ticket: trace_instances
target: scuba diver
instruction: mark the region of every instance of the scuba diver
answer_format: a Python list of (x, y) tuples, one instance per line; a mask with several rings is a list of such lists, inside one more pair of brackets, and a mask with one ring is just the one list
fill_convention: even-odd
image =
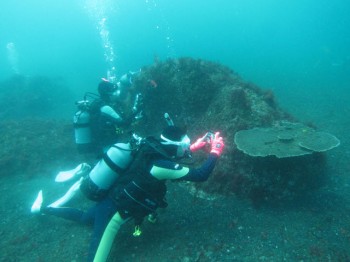
[[(98, 158), (103, 158), (93, 167), (87, 163), (82, 163), (70, 170), (59, 172), (55, 179), (56, 182), (66, 182), (77, 178), (81, 178), (71, 186), (64, 196), (51, 204), (52, 207), (58, 207), (62, 206), (72, 199), (80, 189), (88, 199), (96, 201), (103, 193), (107, 192), (109, 188), (120, 174), (126, 169), (132, 160), (131, 153), (138, 142), (141, 138), (134, 134), (128, 143), (116, 143), (122, 132), (120, 127), (126, 127), (130, 125), (133, 120), (141, 118), (143, 113), (143, 103), (141, 93), (136, 94), (132, 109), (132, 115), (127, 119), (121, 117), (113, 107), (114, 102), (124, 101), (130, 92), (132, 82), (132, 78), (136, 73), (129, 72), (121, 77), (119, 82), (116, 85), (103, 78), (98, 87), (99, 98), (89, 102), (85, 94), (84, 100), (77, 102), (79, 109), (74, 118), (75, 138), (78, 149), (81, 153), (86, 153), (92, 150), (98, 154)], [(40, 190), (36, 199), (31, 209), (31, 213), (37, 213), (40, 206), (43, 200), (42, 190)]]
[[(140, 234), (139, 228), (145, 216), (152, 214), (159, 208), (163, 208), (168, 205), (164, 200), (166, 192), (166, 180), (181, 180), (197, 182), (206, 181), (213, 169), (224, 148), (224, 142), (218, 131), (214, 135), (208, 134), (198, 139), (194, 144), (190, 145), (190, 140), (185, 130), (175, 126), (170, 125), (163, 130), (160, 139), (153, 137), (148, 137), (141, 140), (141, 144), (138, 149), (130, 166), (124, 174), (120, 176), (112, 189), (110, 189), (109, 194), (86, 212), (72, 208), (57, 208), (48, 206), (39, 208), (40, 213), (57, 216), (86, 224), (93, 224), (93, 233), (89, 248), (88, 261), (106, 261), (114, 239), (121, 225), (127, 221), (133, 219), (135, 220), (135, 231), (134, 236)], [(177, 163), (182, 159), (190, 155), (190, 151), (194, 152), (201, 149), (205, 149), (209, 143), (210, 148), (210, 152), (206, 161), (198, 168), (189, 168)]]
[(130, 126), (133, 120), (138, 119), (142, 117), (142, 94), (136, 94), (134, 103), (132, 107), (132, 114), (128, 117), (122, 117), (122, 113), (119, 107), (119, 111), (117, 107), (124, 103), (131, 89), (132, 79), (131, 81), (132, 74), (125, 74), (117, 84), (114, 84), (106, 79), (102, 78), (102, 81), (99, 83), (98, 88), (99, 97), (90, 102), (87, 97), (97, 96), (91, 93), (86, 93), (83, 100), (77, 102), (78, 110), (74, 117), (75, 139), (79, 152), (83, 153), (92, 152), (99, 153), (103, 152), (118, 140), (124, 129)]
[[(134, 219), (137, 230), (144, 217), (155, 212), (157, 208), (161, 208), (166, 206), (164, 200), (166, 192), (166, 187), (165, 182), (168, 180), (177, 180), (197, 182), (201, 182), (206, 181), (214, 168), (217, 161), (223, 152), (224, 146), (223, 139), (218, 131), (214, 134), (208, 133), (190, 146), (190, 140), (186, 133), (183, 129), (173, 126), (168, 126), (162, 133), (158, 146), (153, 148), (153, 152), (149, 154), (146, 158), (141, 160), (141, 164), (133, 164), (134, 168), (129, 171), (129, 177), (133, 177), (124, 187), (116, 186), (110, 195), (113, 203), (113, 208), (116, 212), (108, 224), (104, 232), (94, 258), (94, 261), (107, 261), (114, 239), (119, 230), (120, 226), (128, 220)], [(206, 161), (198, 168), (188, 168), (177, 163), (178, 160), (187, 156), (190, 152), (194, 152), (200, 149), (205, 149), (207, 142), (210, 146), (210, 152)]]

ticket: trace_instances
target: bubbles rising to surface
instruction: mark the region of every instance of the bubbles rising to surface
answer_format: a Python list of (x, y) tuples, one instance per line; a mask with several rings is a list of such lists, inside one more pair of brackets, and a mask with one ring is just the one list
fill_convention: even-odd
[(102, 47), (104, 52), (104, 58), (107, 65), (107, 79), (112, 82), (116, 82), (116, 64), (115, 66), (116, 56), (114, 50), (112, 41), (110, 39), (110, 33), (109, 28), (107, 24), (108, 16), (116, 12), (117, 8), (115, 1), (111, 0), (86, 0), (84, 6), (85, 9), (95, 24), (97, 30), (98, 30), (101, 42)]
[(7, 55), (9, 63), (10, 63), (13, 73), (17, 74), (21, 73), (19, 72), (18, 61), (18, 53), (16, 49), (15, 44), (12, 42), (8, 42), (6, 46), (7, 51)]
[(174, 47), (174, 39), (172, 35), (171, 28), (168, 20), (164, 12), (159, 4), (157, 4), (156, 0), (145, 0), (145, 4), (147, 5), (147, 11), (151, 12), (157, 10), (159, 18), (160, 23), (155, 26), (155, 29), (160, 31), (164, 36), (165, 41), (167, 49), (167, 57), (169, 58), (173, 58), (177, 57), (176, 51)]

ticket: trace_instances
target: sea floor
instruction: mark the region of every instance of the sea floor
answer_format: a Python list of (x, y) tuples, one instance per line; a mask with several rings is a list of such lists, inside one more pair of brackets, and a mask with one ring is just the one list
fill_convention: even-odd
[[(240, 200), (234, 197), (219, 197), (213, 200), (199, 198), (189, 193), (187, 189), (178, 183), (169, 183), (168, 208), (160, 212), (159, 219), (155, 225), (144, 221), (142, 236), (133, 237), (133, 223), (129, 222), (123, 226), (115, 241), (110, 261), (180, 261), (184, 262), (197, 261), (350, 261), (350, 188), (343, 177), (349, 170), (349, 165), (347, 171), (333, 170), (333, 178), (327, 186), (302, 197), (273, 207), (268, 204), (257, 209), (248, 200)], [(44, 203), (48, 204), (63, 193), (69, 185), (58, 185), (53, 182), (54, 175), (31, 179), (24, 175), (15, 177), (7, 176), (1, 178), (1, 235), (0, 251), (1, 261), (85, 261), (92, 228), (54, 217), (30, 214), (30, 207), (39, 189), (44, 189)], [(80, 196), (70, 204), (76, 207), (87, 208), (94, 204)], [(342, 160), (336, 157), (337, 163)]]

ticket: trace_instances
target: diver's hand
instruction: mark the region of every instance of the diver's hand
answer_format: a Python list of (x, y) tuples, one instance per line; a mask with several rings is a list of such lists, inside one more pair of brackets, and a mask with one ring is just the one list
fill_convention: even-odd
[(195, 152), (199, 150), (204, 148), (206, 145), (208, 141), (207, 136), (208, 138), (208, 133), (207, 133), (202, 137), (198, 138), (195, 143), (193, 143), (190, 147), (191, 152)]

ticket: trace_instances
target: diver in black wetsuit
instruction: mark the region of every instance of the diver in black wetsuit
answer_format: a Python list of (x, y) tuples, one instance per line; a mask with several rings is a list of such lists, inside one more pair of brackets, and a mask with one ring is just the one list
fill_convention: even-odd
[[(88, 256), (88, 261), (106, 261), (115, 236), (123, 223), (134, 218), (137, 228), (140, 225), (144, 217), (155, 212), (157, 208), (166, 207), (166, 203), (164, 199), (166, 192), (165, 180), (182, 180), (200, 182), (207, 180), (224, 148), (224, 143), (218, 132), (207, 141), (207, 136), (202, 137), (190, 146), (190, 140), (183, 129), (173, 126), (168, 126), (162, 133), (160, 140), (153, 137), (146, 138), (129, 170), (117, 181), (116, 185), (111, 191), (109, 196), (100, 201), (92, 208), (85, 212), (72, 208), (66, 208), (44, 207), (40, 209), (41, 213), (53, 215), (87, 224), (93, 224), (94, 228)], [(185, 167), (177, 163), (176, 160), (183, 158), (189, 153), (204, 148), (209, 142), (210, 146), (210, 152), (206, 161), (197, 169)]]

